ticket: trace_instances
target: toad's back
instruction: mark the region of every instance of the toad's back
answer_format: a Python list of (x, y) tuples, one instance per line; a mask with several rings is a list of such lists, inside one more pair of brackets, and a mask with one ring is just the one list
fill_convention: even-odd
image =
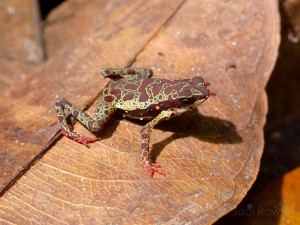
[(191, 81), (190, 79), (178, 80), (171, 80), (155, 78), (149, 78), (137, 79), (127, 78), (125, 79), (121, 79), (117, 81), (111, 82), (107, 89), (106, 95), (114, 102), (117, 112), (125, 116), (133, 118), (138, 118), (141, 120), (146, 119), (150, 119), (156, 116), (163, 110), (174, 107), (181, 107), (177, 104), (177, 100), (180, 96), (180, 94), (185, 87), (189, 86)]
[(113, 82), (111, 82), (108, 88), (108, 92), (113, 96), (116, 103), (117, 108), (128, 110), (132, 110), (136, 108), (145, 109), (151, 105), (157, 105), (161, 103), (166, 101), (170, 101), (179, 97), (179, 93), (186, 87), (190, 85), (190, 79), (178, 80), (171, 80), (155, 78), (144, 78), (142, 79), (123, 79)]

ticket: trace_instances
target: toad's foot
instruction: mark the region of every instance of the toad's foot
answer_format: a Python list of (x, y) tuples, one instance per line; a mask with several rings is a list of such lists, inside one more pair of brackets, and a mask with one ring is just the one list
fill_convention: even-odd
[(97, 141), (101, 139), (99, 138), (92, 138), (80, 136), (76, 139), (73, 139), (78, 142), (79, 142), (79, 143), (84, 145), (84, 146), (88, 147), (88, 143), (92, 143)]
[(144, 162), (143, 166), (145, 166), (143, 167), (149, 171), (149, 177), (151, 177), (152, 178), (155, 172), (159, 174), (165, 176), (163, 177), (168, 177), (168, 175), (159, 169), (162, 167), (158, 164), (153, 163), (149, 160), (145, 162)]
[(92, 143), (97, 141), (101, 139), (99, 138), (93, 138), (81, 136), (76, 134), (77, 135), (73, 135), (69, 133), (64, 131), (64, 129), (61, 129), (63, 134), (69, 138), (76, 141), (77, 142), (84, 145), (84, 146), (88, 147), (88, 143)]

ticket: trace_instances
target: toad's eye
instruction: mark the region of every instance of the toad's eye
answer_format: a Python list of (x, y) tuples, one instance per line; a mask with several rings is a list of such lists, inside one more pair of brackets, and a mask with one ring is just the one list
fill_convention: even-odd
[(191, 103), (192, 101), (192, 99), (190, 98), (183, 98), (179, 99), (182, 104), (187, 105)]

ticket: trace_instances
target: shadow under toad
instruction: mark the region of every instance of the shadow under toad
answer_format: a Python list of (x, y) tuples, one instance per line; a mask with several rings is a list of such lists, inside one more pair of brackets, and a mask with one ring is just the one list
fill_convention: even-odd
[[(177, 139), (188, 137), (193, 137), (197, 138), (202, 141), (207, 142), (218, 144), (232, 144), (241, 143), (243, 140), (236, 130), (236, 126), (231, 122), (227, 120), (223, 120), (215, 117), (210, 117), (199, 114), (196, 110), (192, 110), (183, 114), (180, 116), (167, 121), (165, 121), (157, 125), (155, 128), (163, 131), (167, 131), (174, 132), (174, 134), (167, 138), (157, 143), (152, 143), (152, 149), (150, 153), (152, 159), (154, 162), (162, 151), (168, 144)], [(143, 125), (146, 124), (135, 120), (129, 120), (135, 123)]]

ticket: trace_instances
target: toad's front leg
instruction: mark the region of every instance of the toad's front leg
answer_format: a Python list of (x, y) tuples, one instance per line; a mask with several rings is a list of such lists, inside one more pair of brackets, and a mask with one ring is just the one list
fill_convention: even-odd
[(66, 117), (64, 110), (66, 110), (70, 112), (72, 116), (73, 116), (90, 131), (97, 131), (101, 130), (103, 126), (114, 112), (115, 108), (110, 105), (109, 102), (104, 101), (105, 96), (101, 96), (98, 103), (96, 114), (96, 120), (93, 119), (84, 112), (76, 107), (63, 97), (59, 98), (55, 103), (55, 106), (57, 113), (62, 133), (69, 138), (74, 140), (86, 146), (89, 143), (99, 140), (99, 138), (91, 138), (82, 136), (76, 133), (72, 128), (67, 122)]
[(144, 126), (141, 131), (141, 135), (142, 139), (141, 144), (141, 149), (143, 166), (149, 171), (149, 176), (152, 178), (155, 172), (164, 176), (167, 177), (167, 174), (160, 170), (161, 165), (153, 163), (150, 157), (149, 153), (149, 149), (150, 135), (152, 130), (155, 125), (164, 120), (167, 120), (174, 116), (174, 112), (170, 110), (168, 111), (163, 111), (156, 117)]

